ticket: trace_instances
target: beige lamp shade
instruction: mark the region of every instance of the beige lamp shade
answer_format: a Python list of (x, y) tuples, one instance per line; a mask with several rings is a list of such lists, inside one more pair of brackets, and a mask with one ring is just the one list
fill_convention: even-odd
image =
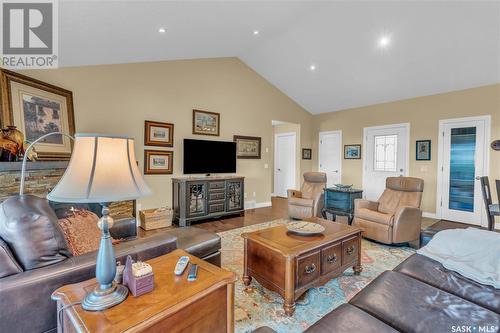
[(74, 149), (67, 169), (58, 184), (47, 196), (49, 200), (57, 202), (80, 203), (104, 203), (135, 199), (151, 194), (150, 190), (145, 183), (137, 166), (134, 151), (134, 139), (125, 137), (97, 134), (80, 133), (75, 135)]

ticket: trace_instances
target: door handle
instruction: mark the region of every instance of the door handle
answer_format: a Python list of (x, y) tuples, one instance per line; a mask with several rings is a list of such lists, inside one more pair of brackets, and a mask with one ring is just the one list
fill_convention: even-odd
[(337, 173), (340, 171), (336, 170), (332, 172)]
[(277, 169), (277, 171), (281, 171), (281, 169)]
[(476, 180), (480, 180), (481, 177), (480, 176), (476, 176), (475, 178)]

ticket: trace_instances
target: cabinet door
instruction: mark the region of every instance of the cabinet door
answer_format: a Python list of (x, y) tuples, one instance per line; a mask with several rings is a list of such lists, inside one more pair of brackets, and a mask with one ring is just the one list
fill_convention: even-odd
[(239, 180), (226, 180), (226, 211), (233, 211), (242, 210), (244, 206), (243, 181)]
[(187, 217), (191, 217), (202, 216), (207, 214), (207, 182), (187, 182), (187, 189), (186, 193), (187, 197)]

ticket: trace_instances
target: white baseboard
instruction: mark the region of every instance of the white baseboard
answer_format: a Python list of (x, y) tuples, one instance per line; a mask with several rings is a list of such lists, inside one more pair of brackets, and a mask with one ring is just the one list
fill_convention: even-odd
[(427, 212), (422, 212), (422, 217), (437, 219), (438, 219), (438, 218), (435, 213)]
[(254, 200), (250, 200), (252, 201), (245, 201), (244, 209), (246, 210), (251, 209), (259, 208), (270, 207), (272, 206), (272, 202), (264, 202), (258, 203)]

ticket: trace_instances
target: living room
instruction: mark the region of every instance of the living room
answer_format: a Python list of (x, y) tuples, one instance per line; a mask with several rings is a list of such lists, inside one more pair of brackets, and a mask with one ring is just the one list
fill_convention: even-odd
[[(96, 331), (241, 332), (423, 332), (498, 331), (500, 326), (499, 234), (500, 142), (500, 2), (452, 1), (448, 2), (248, 1), (159, 2), (113, 1), (43, 1), (51, 7), (28, 7), (11, 0), (2, 2), (4, 25), (1, 74), (0, 209), (0, 332)], [(23, 42), (20, 13), (36, 13)], [(178, 277), (173, 273), (178, 260), (184, 256), (190, 260)], [(51, 43), (41, 28), (50, 21)], [(20, 45), (37, 43), (35, 52)], [(136, 275), (139, 265), (147, 273)], [(49, 44), (52, 52), (39, 51)]]

